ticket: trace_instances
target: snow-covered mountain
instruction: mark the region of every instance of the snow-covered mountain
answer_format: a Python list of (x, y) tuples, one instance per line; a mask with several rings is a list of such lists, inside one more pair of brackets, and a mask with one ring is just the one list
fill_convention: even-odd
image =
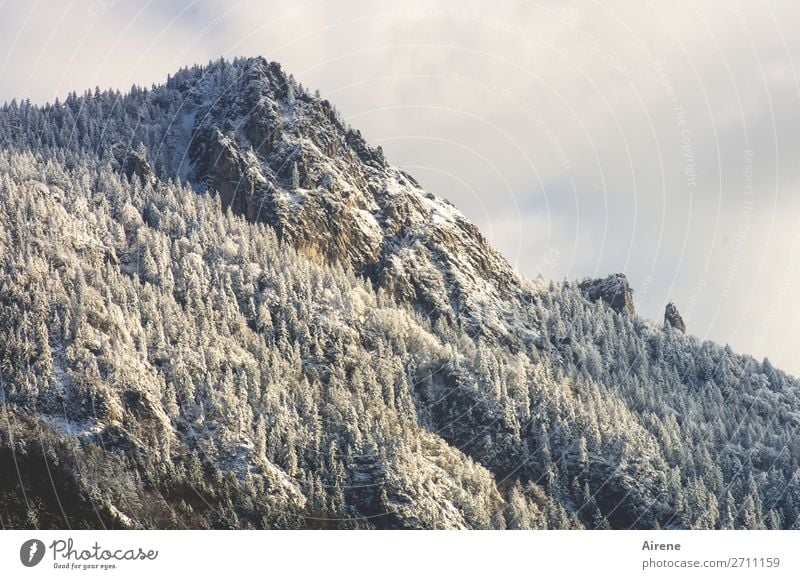
[(424, 190), (344, 122), (331, 104), (307, 92), (275, 64), (256, 57), (181, 70), (163, 85), (127, 93), (94, 91), (43, 107), (13, 102), (0, 110), (0, 421), (0, 520), (4, 527), (217, 527), (520, 528), (793, 527), (800, 516), (799, 383), (771, 366), (687, 335), (676, 306), (668, 304), (664, 326), (638, 318), (625, 276), (549, 284), (522, 279), (457, 208)]
[[(44, 112), (42, 126), (29, 126), (12, 142), (25, 143), (39, 139), (46, 145), (67, 146), (105, 156), (129, 176), (166, 179), (173, 177), (190, 184), (197, 192), (214, 191), (220, 195), (223, 206), (253, 222), (266, 222), (306, 256), (319, 261), (346, 265), (405, 302), (417, 304), (431, 316), (475, 320), (474, 331), (505, 336), (516, 323), (494, 305), (531, 298), (510, 266), (462, 214), (450, 204), (421, 189), (412, 177), (387, 164), (382, 151), (369, 146), (358, 131), (345, 126), (329, 102), (308, 94), (276, 64), (255, 57), (230, 64), (220, 61), (202, 69), (184, 70), (149, 92), (135, 91), (129, 96), (96, 93), (82, 99), (71, 97), (64, 105)], [(50, 132), (65, 129), (70, 133), (62, 139)], [(12, 127), (4, 138), (16, 136)]]

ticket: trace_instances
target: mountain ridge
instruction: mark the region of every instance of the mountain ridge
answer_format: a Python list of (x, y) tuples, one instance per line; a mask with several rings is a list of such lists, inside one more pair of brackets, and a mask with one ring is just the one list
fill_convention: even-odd
[[(0, 489), (0, 515), (4, 527), (79, 525), (130, 527), (591, 528), (789, 528), (800, 524), (800, 447), (796, 444), (798, 381), (764, 363), (636, 316), (626, 279), (615, 275), (600, 283), (532, 282), (522, 279), (455, 208), (431, 195), (343, 123), (329, 103), (307, 93), (275, 64), (256, 57), (183, 70), (152, 90), (87, 93), (47, 107), (13, 104), (0, 108), (0, 320), (0, 392), (6, 430), (0, 449), (8, 476)], [(63, 501), (35, 482), (43, 463), (65, 480)]]
[[(201, 68), (181, 70), (147, 98), (131, 116), (109, 121), (97, 131), (83, 130), (78, 147), (100, 152), (110, 150), (109, 157), (128, 174), (180, 178), (201, 193), (207, 189), (220, 193), (223, 206), (254, 221), (265, 221), (309, 256), (342, 262), (404, 300), (416, 303), (431, 313), (457, 319), (460, 313), (483, 307), (468, 300), (478, 293), (485, 294), (488, 302), (523, 298), (521, 279), (475, 227), (451, 205), (422, 190), (411, 177), (387, 164), (380, 148), (371, 148), (356, 129), (346, 128), (328, 101), (309, 95), (275, 63), (258, 57), (228, 62), (220, 60)], [(93, 100), (112, 99), (109, 109), (126, 100), (115, 93), (96, 93), (69, 97), (63, 106), (80, 116)], [(496, 335), (508, 334), (507, 324), (483, 322), (475, 326), (476, 331), (492, 330)], [(166, 116), (165, 126), (155, 127), (151, 118), (160, 113)], [(169, 95), (172, 111), (163, 103)], [(418, 253), (424, 256), (419, 262), (412, 259)], [(130, 98), (141, 94), (135, 89)]]

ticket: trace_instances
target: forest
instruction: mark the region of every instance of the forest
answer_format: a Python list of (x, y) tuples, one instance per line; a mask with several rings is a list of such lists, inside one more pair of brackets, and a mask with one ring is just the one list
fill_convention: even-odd
[[(0, 109), (0, 520), (2, 528), (144, 528), (795, 529), (800, 528), (800, 382), (769, 364), (586, 296), (581, 280), (523, 280), (504, 262), (495, 268), (480, 265), (502, 260), (463, 218), (393, 169), (346, 126), (331, 105), (259, 60), (245, 59), (182, 70), (161, 86), (122, 93), (96, 90), (43, 107), (13, 102)], [(365, 175), (352, 188), (372, 192), (369, 203), (346, 201), (335, 212), (372, 210), (380, 233), (374, 254), (347, 250), (366, 243), (344, 224), (307, 217), (343, 191), (351, 175)], [(232, 144), (240, 172), (231, 186), (217, 163), (202, 170), (195, 150), (203, 120), (183, 110), (191, 101)], [(258, 92), (255, 105), (234, 115), (238, 100), (223, 103), (233, 130), (212, 111), (229, 86)], [(267, 196), (270, 209), (257, 215), (236, 203), (243, 177), (254, 172), (248, 205)], [(394, 182), (392, 207), (404, 208), (405, 229), (392, 228), (378, 183)], [(269, 153), (242, 137), (253, 118), (271, 127)], [(334, 227), (341, 252), (323, 255), (309, 249), (309, 235), (328, 235)]]

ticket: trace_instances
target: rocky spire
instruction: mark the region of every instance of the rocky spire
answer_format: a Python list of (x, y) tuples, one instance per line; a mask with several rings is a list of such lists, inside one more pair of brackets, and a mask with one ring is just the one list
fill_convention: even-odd
[(664, 324), (685, 333), (686, 329), (685, 323), (676, 306), (671, 302), (666, 305), (664, 317)]
[(635, 313), (633, 301), (633, 291), (629, 284), (626, 276), (621, 273), (616, 273), (602, 279), (591, 279), (583, 281), (579, 285), (581, 291), (586, 298), (592, 301), (602, 300), (617, 312), (632, 315)]

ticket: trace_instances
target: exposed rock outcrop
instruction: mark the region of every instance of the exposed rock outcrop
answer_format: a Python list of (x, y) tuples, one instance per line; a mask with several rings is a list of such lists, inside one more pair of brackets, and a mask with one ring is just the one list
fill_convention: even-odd
[[(170, 149), (162, 149), (166, 172), (185, 176), (189, 183), (200, 191), (218, 192), (224, 207), (251, 220), (267, 223), (306, 256), (325, 262), (344, 264), (404, 302), (412, 303), (435, 318), (473, 322), (483, 335), (508, 336), (509, 328), (502, 320), (502, 312), (489, 311), (489, 305), (503, 300), (522, 301), (522, 284), (517, 274), (477, 229), (449, 203), (423, 190), (412, 178), (388, 163), (380, 147), (371, 147), (359, 131), (345, 126), (329, 102), (307, 93), (275, 63), (256, 58), (236, 62), (233, 75), (224, 63), (213, 64), (203, 77), (186, 72), (175, 76), (167, 86), (180, 91), (185, 122), (169, 140), (187, 143), (188, 157), (171, 157)], [(215, 79), (217, 74), (230, 76), (230, 85), (220, 85)]]
[(586, 298), (591, 301), (602, 301), (617, 312), (632, 315), (635, 313), (633, 301), (633, 291), (629, 284), (626, 276), (621, 273), (616, 273), (602, 279), (592, 279), (583, 281), (579, 285), (581, 291)]
[(124, 155), (121, 168), (123, 173), (130, 179), (137, 177), (143, 182), (152, 182), (157, 178), (147, 158), (146, 150), (139, 148), (139, 149), (127, 151)]
[(685, 333), (686, 329), (685, 323), (676, 306), (671, 302), (666, 305), (664, 317), (664, 322), (665, 326), (668, 325), (681, 332)]

